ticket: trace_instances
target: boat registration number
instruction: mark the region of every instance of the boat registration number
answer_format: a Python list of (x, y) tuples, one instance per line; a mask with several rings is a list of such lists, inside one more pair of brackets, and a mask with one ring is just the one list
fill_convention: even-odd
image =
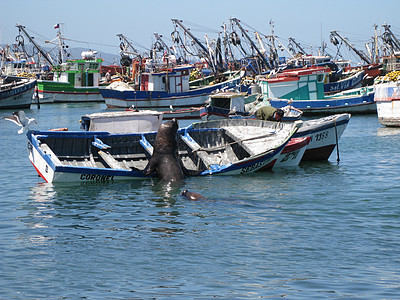
[(270, 160), (265, 160), (243, 168), (242, 169), (240, 173), (241, 174), (245, 174), (253, 172), (261, 168), (266, 165), (269, 161)]
[(312, 140), (313, 137), (316, 142), (317, 140), (317, 142), (328, 138), (329, 134), (329, 133), (328, 129), (327, 131), (322, 132), (315, 135), (311, 137), (311, 142)]

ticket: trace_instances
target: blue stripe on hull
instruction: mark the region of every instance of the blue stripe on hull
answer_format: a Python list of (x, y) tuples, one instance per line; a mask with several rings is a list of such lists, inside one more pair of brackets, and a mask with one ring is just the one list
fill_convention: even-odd
[[(377, 111), (374, 108), (375, 104), (374, 99), (374, 93), (370, 93), (365, 95), (352, 97), (332, 98), (324, 100), (294, 100), (291, 105), (301, 110), (305, 113), (320, 112), (332, 113), (333, 112), (338, 112), (338, 110), (348, 112), (356, 112), (363, 113)], [(287, 105), (287, 99), (271, 99), (270, 102), (271, 106), (278, 108), (283, 107)]]

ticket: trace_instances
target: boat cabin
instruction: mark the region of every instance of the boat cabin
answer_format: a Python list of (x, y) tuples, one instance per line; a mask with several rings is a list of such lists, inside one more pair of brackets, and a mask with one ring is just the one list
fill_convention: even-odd
[(151, 132), (158, 131), (163, 119), (163, 113), (161, 112), (148, 110), (138, 111), (128, 111), (119, 111), (88, 114), (81, 117), (81, 128), (87, 131), (105, 131), (114, 134), (137, 133)]
[(237, 112), (244, 112), (245, 102), (244, 98), (245, 98), (246, 93), (225, 92), (222, 92), (211, 95), (210, 96), (210, 106), (213, 107), (226, 109)]
[(396, 71), (400, 70), (400, 52), (395, 52), (395, 53), (389, 56), (383, 56), (382, 59), (383, 70), (384, 70), (387, 72)]
[(9, 76), (14, 75), (25, 74), (23, 73), (30, 74), (37, 74), (41, 72), (41, 68), (35, 63), (33, 62), (29, 62), (25, 59), (20, 59), (22, 60), (6, 61), (4, 63), (4, 75), (9, 75)]
[(181, 66), (170, 69), (164, 69), (160, 71), (154, 72), (147, 72), (141, 74), (140, 90), (145, 91), (164, 91), (170, 93), (180, 93), (189, 91), (189, 84), (190, 70), (194, 67), (187, 65), (189, 66)]
[(324, 83), (327, 79), (327, 77), (331, 71), (331, 69), (327, 67), (314, 67), (312, 68), (293, 69), (289, 71), (285, 71), (268, 77), (261, 77), (259, 81), (263, 95), (268, 98), (275, 98), (299, 100), (309, 100), (324, 99)]
[(100, 67), (103, 61), (102, 59), (96, 58), (90, 59), (84, 59), (68, 60), (64, 63), (58, 66), (53, 67), (54, 74), (53, 81), (62, 82), (68, 82), (76, 87), (98, 87), (99, 85), (101, 75), (100, 74)]

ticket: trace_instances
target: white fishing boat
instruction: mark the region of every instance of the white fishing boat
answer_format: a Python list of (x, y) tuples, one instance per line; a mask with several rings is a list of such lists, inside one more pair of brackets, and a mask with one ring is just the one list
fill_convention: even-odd
[(339, 161), (339, 140), (352, 116), (349, 114), (336, 114), (317, 119), (313, 119), (302, 122), (300, 127), (293, 137), (296, 138), (309, 136), (311, 139), (302, 158), (302, 161), (307, 161), (328, 160), (335, 148), (337, 149), (337, 158)]
[[(144, 170), (153, 152), (153, 145), (157, 132), (117, 134), (101, 131), (29, 131), (27, 135), (28, 140), (29, 158), (39, 175), (47, 182), (104, 182), (142, 178), (146, 176), (139, 170)], [(298, 128), (299, 123), (281, 123), (256, 120), (234, 120), (226, 119), (217, 121), (199, 122), (178, 130), (177, 136), (178, 152), (183, 164), (186, 169), (197, 172), (199, 176), (212, 175), (234, 175), (251, 173), (263, 168), (272, 168), (276, 162), (280, 154)]]
[[(399, 73), (398, 70), (390, 73), (385, 76), (389, 81), (382, 80), (382, 83), (377, 84), (374, 86), (375, 90), (375, 99), (377, 107), (378, 120), (382, 125), (387, 126), (400, 126), (400, 81), (398, 77)], [(394, 80), (389, 80), (390, 77)]]
[(0, 109), (30, 108), (32, 101), (33, 96), (36, 83), (36, 79), (23, 78), (15, 77), (7, 77), (3, 78), (0, 78)]

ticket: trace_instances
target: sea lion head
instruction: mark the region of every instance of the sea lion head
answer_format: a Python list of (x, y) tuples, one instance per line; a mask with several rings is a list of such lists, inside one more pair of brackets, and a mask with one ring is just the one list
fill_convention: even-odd
[(181, 195), (185, 197), (190, 200), (198, 200), (205, 199), (205, 197), (200, 194), (195, 192), (191, 192), (186, 189), (181, 192)]
[(165, 122), (160, 126), (158, 131), (156, 137), (154, 145), (154, 150), (160, 153), (172, 153), (176, 151), (177, 147), (176, 135), (179, 127), (179, 123), (178, 122), (175, 118), (171, 120), (166, 122)]

